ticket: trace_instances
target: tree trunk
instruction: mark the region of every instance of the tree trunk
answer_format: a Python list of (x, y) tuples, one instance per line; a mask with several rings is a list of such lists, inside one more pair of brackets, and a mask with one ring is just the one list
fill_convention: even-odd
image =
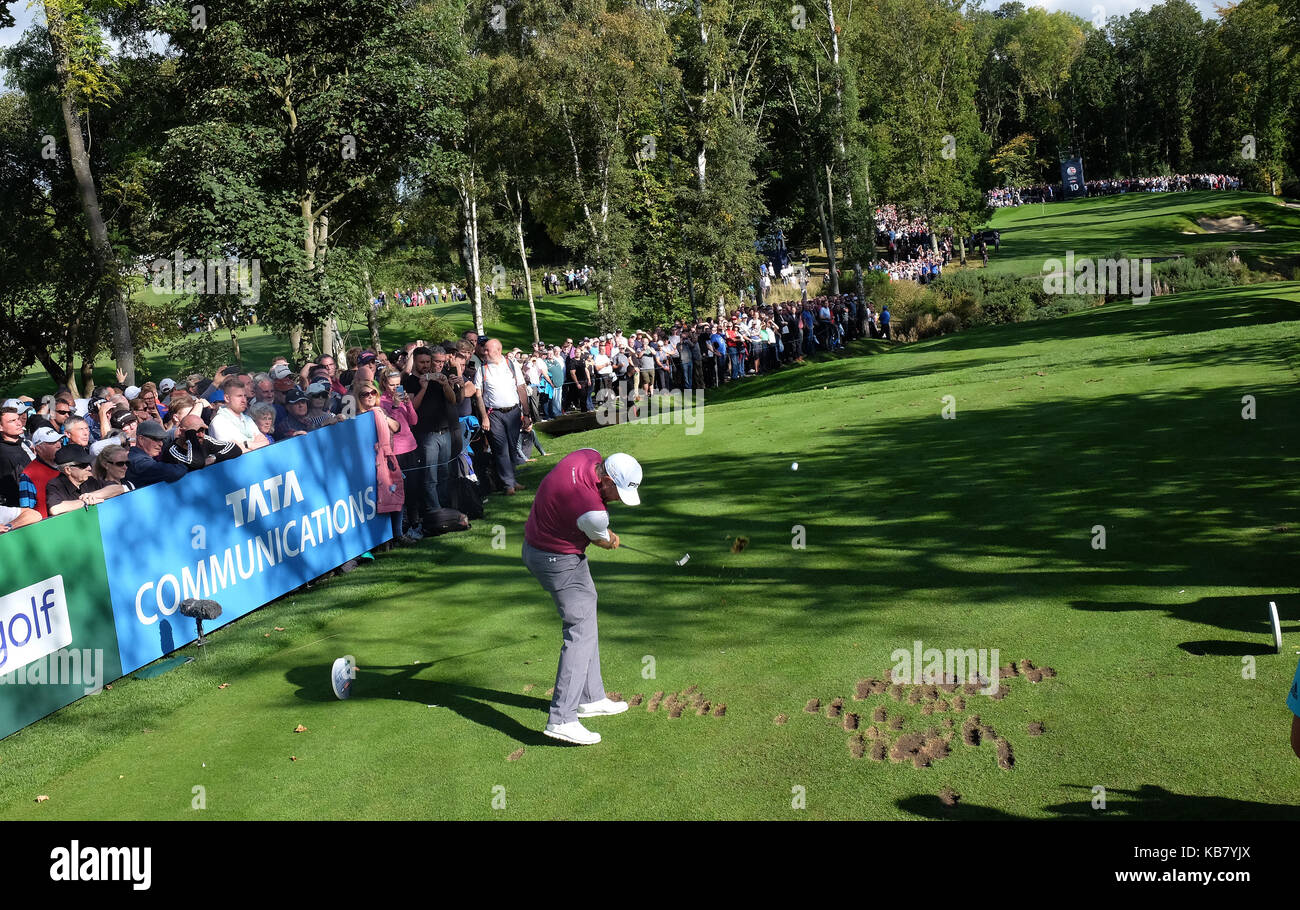
[(540, 335), (531, 280), (531, 275), (522, 227), (523, 215), (523, 209), (522, 196), (516, 186), (515, 192), (517, 207), (515, 211), (515, 220), (516, 232), (528, 301), (535, 344), (540, 342)]
[(367, 296), (367, 322), (373, 350), (377, 353), (381, 351), (381, 343), (377, 315), (374, 300), (374, 296), (369, 272), (367, 268), (363, 273), (364, 283)]
[(477, 213), (476, 186), (473, 164), (467, 174), (460, 174), (458, 188), (462, 206), (462, 224), (464, 264), (473, 311), (473, 319), (475, 331), (480, 334), (484, 333), (482, 306), (481, 281), (481, 268), (479, 254)]
[(69, 83), (71, 60), (65, 33), (68, 25), (56, 3), (44, 2), (51, 48), (55, 62), (63, 121), (69, 144), (70, 160), (83, 212), (87, 220), (95, 264), (100, 276), (100, 293), (106, 294), (113, 340), (112, 353), (128, 384), (135, 384), (134, 351), (126, 304), (96, 190), (88, 152), (82, 136), (80, 120), (75, 108)]
[(819, 181), (813, 176), (814, 195), (817, 200), (817, 213), (827, 257), (831, 286), (831, 295), (839, 295), (839, 284), (835, 243), (826, 214), (825, 205), (820, 192)]

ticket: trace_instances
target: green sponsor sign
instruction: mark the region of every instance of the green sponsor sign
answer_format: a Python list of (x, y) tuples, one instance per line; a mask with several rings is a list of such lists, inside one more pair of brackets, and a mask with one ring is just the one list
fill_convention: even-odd
[(105, 566), (97, 509), (73, 511), (0, 536), (0, 737), (4, 737), (86, 695), (95, 693), (122, 674)]

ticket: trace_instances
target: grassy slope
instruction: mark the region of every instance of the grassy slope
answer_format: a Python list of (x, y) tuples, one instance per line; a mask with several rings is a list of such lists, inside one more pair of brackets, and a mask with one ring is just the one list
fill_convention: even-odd
[[(1299, 817), (1284, 698), (1296, 657), (1271, 654), (1264, 606), (1276, 599), (1293, 642), (1300, 608), (1292, 562), (1300, 496), (1293, 484), (1300, 445), (1300, 286), (1289, 284), (1161, 298), (1146, 307), (1107, 307), (1059, 320), (971, 332), (860, 357), (810, 364), (712, 396), (698, 436), (679, 426), (621, 426), (558, 441), (561, 452), (583, 445), (634, 452), (647, 470), (642, 507), (613, 509), (614, 527), (628, 540), (670, 556), (693, 554), (684, 570), (625, 551), (591, 558), (601, 597), (602, 661), (607, 687), (628, 694), (700, 686), (707, 697), (728, 703), (726, 718), (632, 713), (590, 722), (607, 740), (593, 749), (556, 748), (539, 735), (559, 641), (555, 611), (517, 558), (530, 495), (495, 501), (470, 533), (424, 543), (217, 631), (205, 658), (154, 680), (127, 680), (0, 743), (0, 816), (8, 818), (557, 818), (879, 818), (945, 816), (934, 794), (949, 784), (965, 795), (958, 816), (1091, 817), (1091, 787), (1106, 786), (1110, 817)], [(1003, 661), (1028, 657), (1061, 675), (1038, 685), (1016, 679), (1003, 702), (972, 696), (970, 705), (1014, 744), (1016, 769), (999, 771), (991, 746), (962, 747), (931, 769), (852, 759), (836, 723), (801, 712), (806, 699), (850, 695), (858, 677), (881, 674), (915, 638), (935, 647), (999, 648)], [(351, 702), (335, 702), (327, 685), (329, 662), (347, 652), (363, 667)], [(862, 707), (904, 712), (911, 730), (931, 724), (917, 709), (877, 697)], [(1241, 420), (1241, 395), (1257, 397), (1258, 419)], [(793, 785), (807, 788), (807, 810), (791, 812)], [(191, 810), (193, 786), (206, 786), (207, 811)], [(957, 419), (940, 419), (943, 395), (956, 396)], [(1241, 679), (1242, 655), (1257, 657), (1257, 678)], [(1107, 549), (1090, 547), (1093, 525), (1106, 525)], [(806, 528), (807, 549), (791, 548), (793, 525)], [(506, 787), (506, 810), (491, 809), (494, 785)], [(729, 536), (749, 536), (746, 552), (731, 554)], [(505, 528), (507, 549), (492, 549), (493, 526)], [(646, 655), (655, 658), (657, 680), (640, 677)], [(1047, 736), (1026, 736), (1028, 721), (1045, 721)], [(534, 485), (554, 455), (524, 475)]]
[[(1273, 197), (1253, 193), (1199, 191), (1163, 194), (1128, 194), (1050, 204), (999, 209), (990, 224), (1001, 231), (1001, 251), (990, 250), (989, 270), (997, 274), (1042, 275), (1044, 259), (1063, 258), (1069, 249), (1078, 257), (1109, 257), (1121, 251), (1130, 257), (1166, 257), (1208, 249), (1236, 250), (1251, 266), (1288, 275), (1300, 262), (1300, 209), (1289, 208)], [(1266, 229), (1259, 233), (1207, 233), (1195, 223), (1199, 217), (1218, 218), (1240, 215)]]
[[(572, 293), (537, 298), (538, 323), (543, 339), (558, 340), (586, 331), (595, 309), (595, 296)], [(438, 313), (459, 333), (471, 328), (474, 322), (467, 303), (455, 303), (419, 308), (401, 309), (390, 324), (381, 331), (381, 342), (389, 351), (417, 337), (418, 328), (427, 314)], [(501, 339), (507, 350), (514, 346), (529, 348), (533, 342), (527, 302), (502, 299), (499, 304), (502, 319), (485, 327), (489, 334)], [(273, 356), (289, 354), (288, 336), (272, 334), (257, 326), (239, 332), (243, 363), (250, 369), (265, 370)], [(167, 375), (176, 378), (189, 372), (188, 366), (177, 362), (164, 351), (148, 352), (138, 366), (141, 380), (160, 380)], [(5, 396), (26, 395), (36, 398), (53, 392), (53, 384), (44, 369), (35, 366), (19, 381), (4, 390)], [(369, 346), (368, 328), (363, 324), (345, 328), (344, 336), (346, 343)], [(106, 354), (96, 364), (97, 381), (107, 382), (113, 379), (113, 360)], [(223, 329), (216, 334), (223, 342), (229, 337)], [(235, 363), (234, 350), (230, 345), (230, 362)]]

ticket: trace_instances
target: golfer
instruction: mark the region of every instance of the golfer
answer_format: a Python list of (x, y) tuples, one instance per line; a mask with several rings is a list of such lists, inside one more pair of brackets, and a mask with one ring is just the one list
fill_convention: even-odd
[(600, 669), (596, 610), (598, 597), (584, 552), (589, 542), (610, 550), (619, 547), (619, 536), (610, 529), (605, 503), (620, 499), (632, 507), (640, 503), (638, 488), (642, 478), (642, 468), (632, 456), (619, 452), (604, 459), (596, 449), (579, 449), (560, 460), (539, 485), (526, 525), (522, 556), (527, 568), (553, 597), (562, 621), (563, 641), (545, 736), (584, 746), (600, 742), (600, 735), (585, 728), (578, 719), (626, 712), (628, 703), (610, 701), (606, 696)]

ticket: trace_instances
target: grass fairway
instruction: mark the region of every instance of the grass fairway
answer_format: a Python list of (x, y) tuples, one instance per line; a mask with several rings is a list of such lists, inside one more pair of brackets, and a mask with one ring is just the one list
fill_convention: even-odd
[[(128, 679), (0, 742), (0, 816), (11, 819), (690, 818), (1300, 818), (1285, 698), (1296, 660), (1300, 613), (1294, 554), (1299, 525), (1300, 285), (1289, 283), (1157, 298), (1148, 306), (1113, 305), (1055, 320), (971, 332), (891, 349), (864, 342), (848, 357), (808, 364), (710, 396), (698, 435), (679, 425), (623, 425), (555, 441), (558, 453), (586, 445), (632, 452), (646, 468), (641, 508), (612, 507), (612, 526), (629, 542), (690, 563), (682, 569), (625, 550), (590, 554), (601, 601), (602, 663), (607, 688), (628, 696), (698, 689), (725, 717), (645, 710), (589, 721), (606, 739), (594, 748), (563, 747), (540, 736), (560, 638), (554, 607), (518, 559), (532, 492), (555, 453), (522, 475), (531, 492), (488, 502), (489, 515), (468, 533), (427, 541), (263, 609), (211, 635), (207, 655), (155, 679)], [(1010, 678), (1005, 699), (969, 694), (965, 711), (932, 714), (884, 695), (853, 701), (856, 680), (881, 676), (916, 639), (929, 648), (998, 648), (1002, 663), (1027, 658), (1058, 673), (1038, 683)], [(905, 718), (903, 734), (976, 713), (1014, 748), (1014, 769), (1001, 770), (993, 744), (962, 745), (928, 768), (852, 756), (841, 721), (804, 712), (807, 700), (838, 698), (868, 726), (876, 707)], [(354, 654), (361, 668), (351, 701), (333, 699), (328, 666), (341, 654)], [(1284, 652), (1273, 655), (1265, 609), (1274, 599), (1283, 617)], [(948, 785), (963, 795), (951, 810), (937, 796)], [(1089, 807), (1097, 785), (1106, 787), (1106, 812)], [(1243, 395), (1254, 396), (1256, 418), (1242, 419)], [(804, 787), (807, 808), (792, 809), (794, 787)], [(1254, 657), (1255, 677), (1243, 679), (1244, 657)], [(940, 417), (949, 394), (957, 416)]]
[[(1162, 258), (1190, 254), (1206, 249), (1235, 250), (1252, 267), (1292, 277), (1292, 270), (1300, 265), (1300, 208), (1287, 207), (1280, 199), (1257, 193), (1212, 191), (1156, 194), (1136, 193), (998, 209), (990, 224), (1001, 231), (1001, 251), (990, 250), (989, 272), (996, 274), (1041, 275), (1046, 258), (1063, 258), (1069, 249), (1078, 257), (1099, 258), (1117, 256)], [(1208, 232), (1196, 222), (1201, 218), (1217, 219), (1239, 216), (1265, 230), (1258, 232), (1232, 233)]]

